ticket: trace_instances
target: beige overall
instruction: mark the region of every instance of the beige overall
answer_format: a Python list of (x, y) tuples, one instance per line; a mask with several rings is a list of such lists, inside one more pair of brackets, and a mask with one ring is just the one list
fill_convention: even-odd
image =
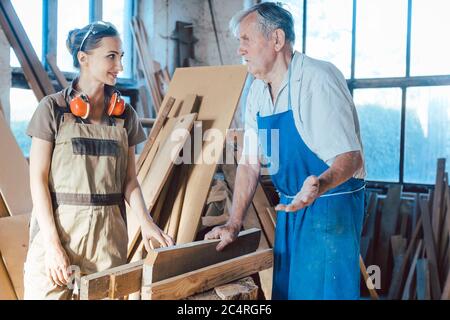
[[(111, 118), (113, 125), (98, 125), (79, 123), (71, 113), (65, 113), (56, 137), (49, 177), (49, 187), (52, 198), (55, 222), (61, 242), (70, 260), (70, 264), (78, 267), (82, 275), (100, 271), (126, 263), (127, 245), (127, 232), (124, 211), (124, 201), (123, 194), (127, 168), (128, 140), (123, 119)], [(67, 286), (61, 287), (51, 284), (45, 273), (45, 255), (46, 245), (36, 219), (32, 217), (30, 229), (30, 244), (24, 270), (25, 299), (70, 299), (73, 292)]]

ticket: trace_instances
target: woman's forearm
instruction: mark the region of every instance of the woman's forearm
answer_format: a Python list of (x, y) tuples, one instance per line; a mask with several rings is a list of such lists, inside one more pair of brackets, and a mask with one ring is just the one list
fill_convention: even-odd
[(125, 199), (129, 205), (132, 211), (137, 217), (141, 224), (146, 221), (153, 221), (146, 207), (142, 192), (137, 179), (133, 179), (126, 184), (125, 189)]
[(60, 244), (60, 239), (57, 230), (53, 213), (51, 198), (46, 179), (31, 178), (31, 191), (33, 203), (33, 214), (36, 218), (45, 241), (44, 243), (55, 245)]

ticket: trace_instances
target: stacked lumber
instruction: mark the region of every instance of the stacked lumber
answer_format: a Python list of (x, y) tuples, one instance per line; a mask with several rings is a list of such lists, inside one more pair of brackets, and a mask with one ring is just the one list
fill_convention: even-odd
[(450, 299), (450, 248), (449, 244), (450, 226), (450, 193), (448, 184), (448, 175), (445, 171), (445, 159), (438, 159), (436, 182), (433, 192), (425, 194), (402, 192), (401, 186), (391, 186), (385, 196), (374, 192), (369, 193), (368, 208), (361, 239), (361, 255), (368, 265), (379, 266), (381, 273), (381, 294), (388, 299), (401, 299), (405, 300), (416, 299)]
[[(222, 152), (213, 153), (212, 163), (203, 162), (205, 152), (212, 149), (222, 151), (224, 144), (226, 131), (230, 124), (240, 97), (247, 73), (244, 66), (226, 66), (224, 67), (210, 67), (177, 69), (164, 100), (160, 111), (137, 163), (136, 167), (138, 179), (142, 187), (145, 201), (154, 220), (161, 228), (169, 233), (179, 244), (191, 242), (195, 240), (211, 184)], [(194, 134), (193, 140), (186, 136), (186, 147), (179, 141), (177, 145), (179, 150), (173, 149), (169, 152), (163, 152), (161, 146), (170, 142), (174, 128), (173, 124), (176, 120), (194, 112), (198, 114), (193, 128)], [(127, 214), (129, 231), (129, 249), (128, 262), (142, 259), (143, 248), (138, 224), (134, 215), (128, 210)], [(182, 147), (184, 155), (191, 156), (191, 160), (174, 166), (170, 155), (178, 154)], [(203, 138), (203, 133), (210, 129), (223, 135), (211, 142)], [(190, 152), (192, 146), (195, 152)]]
[(182, 299), (248, 276), (272, 265), (272, 250), (256, 251), (261, 234), (260, 230), (250, 229), (240, 233), (236, 241), (220, 253), (215, 250), (219, 240), (204, 240), (175, 246), (167, 248), (159, 248), (150, 251), (146, 259), (82, 277), (80, 288), (80, 299), (84, 300), (93, 299), (118, 299), (136, 292), (142, 292), (143, 299)]

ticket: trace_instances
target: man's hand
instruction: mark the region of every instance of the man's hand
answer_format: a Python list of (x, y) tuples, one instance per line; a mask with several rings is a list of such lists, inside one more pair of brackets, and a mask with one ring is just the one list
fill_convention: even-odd
[(69, 282), (71, 274), (69, 270), (70, 263), (67, 255), (64, 249), (60, 243), (55, 244), (50, 244), (47, 248), (45, 252), (45, 268), (47, 276), (49, 280), (53, 285), (64, 286)]
[(237, 237), (241, 228), (239, 224), (228, 223), (227, 224), (213, 228), (212, 230), (205, 235), (204, 239), (207, 240), (219, 239), (221, 240), (216, 248), (217, 251), (221, 251), (228, 245), (234, 241)]
[(320, 188), (319, 178), (315, 176), (309, 176), (304, 182), (301, 191), (297, 194), (293, 200), (290, 205), (278, 204), (275, 208), (276, 211), (294, 212), (312, 204), (319, 195), (319, 186)]
[(170, 236), (165, 233), (152, 221), (146, 220), (141, 226), (142, 240), (143, 238), (144, 245), (148, 253), (149, 251), (155, 247), (151, 240), (153, 239), (157, 241), (161, 247), (168, 247), (174, 245), (174, 241)]

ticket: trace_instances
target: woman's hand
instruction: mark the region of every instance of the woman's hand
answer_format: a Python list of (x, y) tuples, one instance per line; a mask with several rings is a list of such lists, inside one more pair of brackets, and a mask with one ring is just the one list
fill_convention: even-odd
[(70, 280), (71, 274), (69, 269), (70, 263), (69, 259), (64, 249), (61, 244), (52, 244), (47, 247), (45, 254), (45, 267), (47, 275), (50, 281), (54, 285), (63, 286), (67, 285)]
[(144, 243), (144, 245), (147, 251), (148, 252), (155, 247), (151, 240), (153, 239), (157, 241), (161, 247), (166, 247), (174, 245), (174, 240), (170, 236), (165, 233), (152, 221), (146, 220), (141, 227), (142, 238)]

